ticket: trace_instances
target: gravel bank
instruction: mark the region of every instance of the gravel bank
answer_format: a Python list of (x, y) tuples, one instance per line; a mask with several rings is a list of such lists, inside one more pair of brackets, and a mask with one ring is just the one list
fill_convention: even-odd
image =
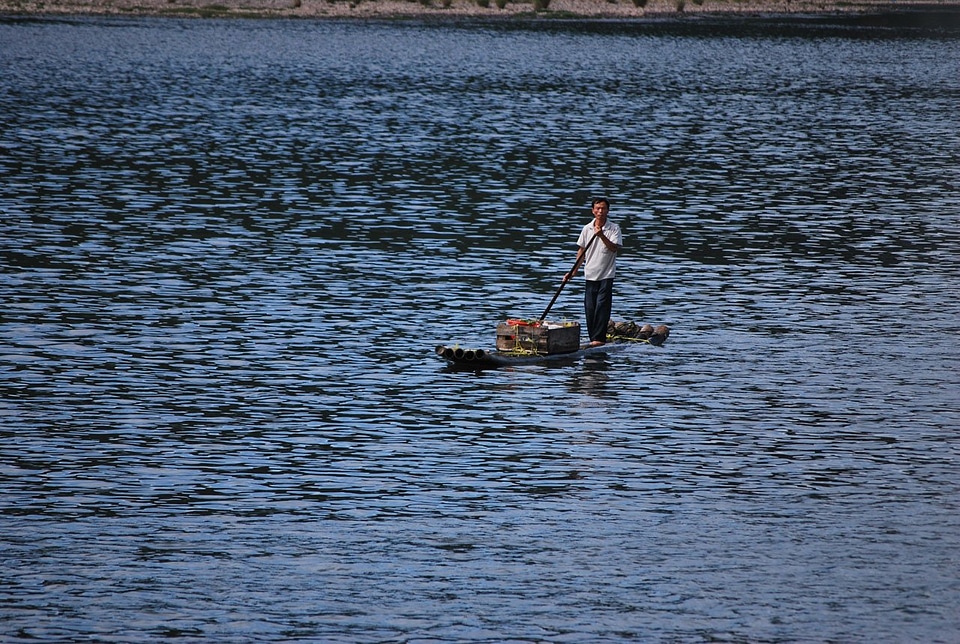
[(446, 0), (0, 0), (0, 15), (172, 15), (206, 17), (252, 16), (296, 18), (420, 18), (429, 19), (536, 17), (549, 18), (623, 19), (665, 17), (691, 14), (712, 15), (866, 13), (911, 10), (960, 11), (960, 0), (924, 2), (877, 0), (830, 1), (816, 0)]

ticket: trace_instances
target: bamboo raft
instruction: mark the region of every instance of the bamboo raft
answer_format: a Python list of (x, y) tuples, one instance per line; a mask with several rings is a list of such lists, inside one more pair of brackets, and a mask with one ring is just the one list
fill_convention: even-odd
[(471, 349), (441, 345), (436, 347), (436, 354), (453, 366), (475, 369), (485, 369), (516, 365), (567, 361), (571, 362), (585, 355), (615, 351), (637, 344), (660, 346), (667, 340), (670, 332), (666, 325), (653, 326), (649, 324), (639, 325), (633, 322), (609, 322), (607, 344), (596, 346), (579, 344), (580, 327), (578, 323), (557, 323), (521, 320), (508, 320), (497, 327), (497, 350)]

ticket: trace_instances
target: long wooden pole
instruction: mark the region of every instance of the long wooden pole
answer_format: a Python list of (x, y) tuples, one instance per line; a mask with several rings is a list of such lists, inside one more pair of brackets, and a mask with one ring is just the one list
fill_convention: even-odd
[[(570, 279), (573, 279), (580, 266), (585, 259), (586, 254), (593, 242), (597, 239), (598, 235), (595, 234), (584, 249), (582, 254), (579, 254), (570, 272)], [(538, 320), (538, 323), (542, 323), (550, 310), (558, 298), (561, 292), (568, 280), (562, 282), (560, 286), (554, 294), (550, 302)]]

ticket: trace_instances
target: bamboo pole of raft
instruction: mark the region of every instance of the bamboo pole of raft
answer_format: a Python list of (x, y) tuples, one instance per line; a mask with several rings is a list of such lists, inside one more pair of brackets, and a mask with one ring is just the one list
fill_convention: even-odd
[[(585, 259), (586, 254), (593, 242), (597, 239), (598, 235), (596, 233), (584, 248), (583, 253), (579, 254), (570, 272), (570, 279), (573, 279), (580, 266)], [(550, 302), (538, 320), (538, 324), (543, 322), (547, 315), (559, 296), (564, 286), (570, 280), (566, 280), (561, 282), (560, 286), (554, 294)]]

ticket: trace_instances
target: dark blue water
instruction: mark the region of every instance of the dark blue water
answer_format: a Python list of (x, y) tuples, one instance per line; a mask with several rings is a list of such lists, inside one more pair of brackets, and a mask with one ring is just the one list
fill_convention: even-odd
[[(956, 641), (960, 626), (960, 202), (960, 41), (955, 30), (810, 21), (470, 24), (72, 19), (0, 20), (0, 639), (41, 641), (606, 642)], [(573, 361), (477, 373), (450, 371), (432, 352), (436, 344), (491, 348), (499, 320), (540, 315), (573, 260), (577, 233), (594, 194), (607, 194), (626, 238), (615, 289), (614, 318), (671, 325), (670, 341)], [(551, 318), (580, 319), (581, 282), (562, 292)]]

